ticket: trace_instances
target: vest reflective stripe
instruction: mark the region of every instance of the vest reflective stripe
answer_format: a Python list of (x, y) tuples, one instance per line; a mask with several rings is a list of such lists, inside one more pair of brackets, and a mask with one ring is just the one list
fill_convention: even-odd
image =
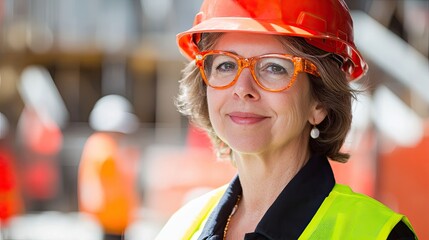
[[(379, 202), (367, 196), (361, 194), (355, 193), (347, 186), (336, 184), (330, 194), (324, 201), (315, 215), (300, 237), (299, 240), (313, 239), (386, 239), (390, 232), (397, 223), (402, 220), (412, 229), (411, 225), (406, 217), (393, 211)], [(191, 239), (196, 232), (201, 229), (213, 210), (220, 200), (227, 187), (223, 187), (216, 190), (217, 191), (207, 202), (203, 209), (187, 230), (182, 239), (187, 240)]]

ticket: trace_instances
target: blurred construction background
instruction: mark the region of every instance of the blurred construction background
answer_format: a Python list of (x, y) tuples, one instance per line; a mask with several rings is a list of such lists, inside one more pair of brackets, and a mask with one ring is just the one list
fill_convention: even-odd
[[(202, 0), (0, 0), (0, 239), (91, 239), (152, 239), (171, 214), (190, 198), (229, 181), (236, 171), (227, 163), (216, 161), (205, 136), (188, 124), (187, 120), (178, 114), (173, 104), (182, 68), (186, 61), (178, 52), (174, 35), (190, 27)], [(407, 215), (420, 239), (429, 239), (429, 4), (428, 0), (347, 0), (348, 4), (353, 13), (356, 43), (369, 63), (369, 91), (361, 95), (355, 105), (355, 115), (352, 129), (344, 148), (353, 155), (348, 164), (333, 164), (337, 181), (351, 185), (354, 189), (374, 197), (395, 210)]]

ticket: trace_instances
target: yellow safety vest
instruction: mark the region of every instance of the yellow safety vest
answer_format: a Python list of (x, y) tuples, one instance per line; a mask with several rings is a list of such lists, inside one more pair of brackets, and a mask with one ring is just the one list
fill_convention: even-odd
[[(385, 240), (398, 222), (402, 220), (406, 224), (413, 230), (407, 218), (403, 215), (396, 213), (381, 203), (367, 196), (353, 192), (348, 186), (336, 184), (329, 195), (324, 201), (312, 219), (303, 232), (299, 239), (303, 240), (306, 239), (346, 239), (350, 240), (375, 239), (381, 239)], [(217, 205), (226, 189), (226, 186), (215, 190), (215, 192), (207, 202), (181, 239), (186, 240), (195, 238), (194, 234), (200, 230), (214, 208)]]
[(299, 239), (386, 239), (398, 222), (402, 220), (412, 230), (411, 225), (406, 217), (393, 211), (381, 203), (363, 194), (354, 193), (348, 186), (336, 184), (330, 194), (324, 201), (302, 234)]

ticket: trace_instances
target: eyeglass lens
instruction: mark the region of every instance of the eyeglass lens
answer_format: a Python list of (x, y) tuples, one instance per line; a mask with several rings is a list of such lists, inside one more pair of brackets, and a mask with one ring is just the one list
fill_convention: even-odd
[[(254, 76), (259, 83), (266, 88), (275, 90), (278, 89), (282, 89), (288, 86), (294, 74), (294, 63), (291, 59), (287, 58), (268, 56), (256, 57), (258, 58), (251, 59), (251, 63), (250, 68)], [(222, 87), (228, 85), (237, 78), (240, 73), (240, 68), (239, 59), (225, 54), (214, 53), (205, 56), (204, 63), (204, 73), (210, 85), (214, 87)]]

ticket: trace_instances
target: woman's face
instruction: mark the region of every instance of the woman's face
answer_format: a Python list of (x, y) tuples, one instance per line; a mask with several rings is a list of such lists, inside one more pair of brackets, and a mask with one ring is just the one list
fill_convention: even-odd
[[(249, 69), (245, 67), (234, 86), (221, 90), (207, 87), (207, 97), (210, 121), (217, 135), (236, 152), (246, 154), (263, 154), (287, 151), (287, 149), (297, 151), (308, 149), (309, 126), (308, 122), (313, 123), (322, 121), (325, 115), (312, 98), (309, 90), (309, 81), (306, 74), (300, 73), (293, 86), (284, 92), (271, 92), (261, 89), (254, 80)], [(270, 35), (243, 33), (224, 33), (215, 45), (213, 49), (232, 52), (240, 56), (248, 58), (270, 53), (289, 53), (284, 45), (276, 38)]]

